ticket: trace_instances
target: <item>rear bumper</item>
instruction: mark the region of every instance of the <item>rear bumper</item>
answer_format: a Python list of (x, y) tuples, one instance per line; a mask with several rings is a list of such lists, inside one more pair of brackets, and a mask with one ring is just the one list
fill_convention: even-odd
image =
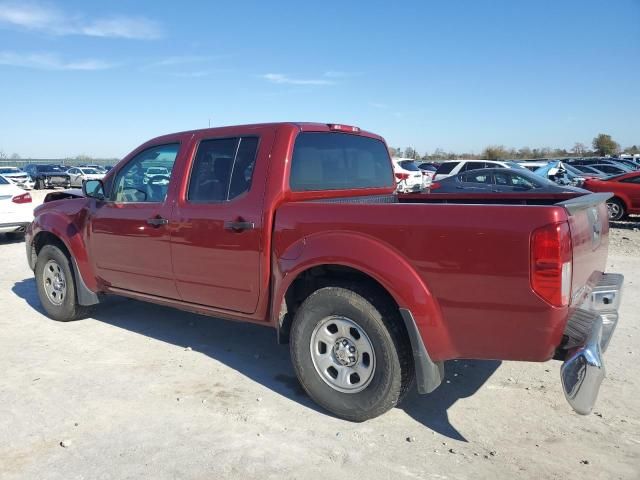
[(623, 276), (619, 274), (603, 274), (598, 284), (592, 291), (590, 296), (574, 313), (569, 320), (565, 333), (569, 339), (569, 348), (566, 359), (561, 368), (561, 379), (566, 398), (571, 406), (577, 413), (585, 415), (590, 413), (596, 401), (600, 386), (606, 374), (603, 358), (603, 354), (607, 348), (618, 321), (618, 310), (622, 294)]

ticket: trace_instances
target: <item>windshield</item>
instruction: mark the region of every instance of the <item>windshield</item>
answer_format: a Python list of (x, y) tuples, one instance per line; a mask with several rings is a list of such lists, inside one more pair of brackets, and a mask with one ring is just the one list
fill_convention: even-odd
[(65, 172), (64, 168), (58, 165), (39, 165), (36, 167), (38, 171), (43, 172)]
[(0, 174), (23, 173), (17, 168), (7, 167), (3, 167), (5, 168), (0, 168)]
[(420, 170), (414, 161), (407, 160), (398, 162), (398, 165), (402, 168), (409, 171), (420, 171)]
[(96, 170), (92, 168), (82, 168), (81, 171), (86, 174), (95, 175), (101, 173)]

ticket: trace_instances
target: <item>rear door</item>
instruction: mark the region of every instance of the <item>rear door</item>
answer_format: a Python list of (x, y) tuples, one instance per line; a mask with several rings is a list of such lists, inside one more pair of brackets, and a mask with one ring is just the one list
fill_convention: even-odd
[(260, 294), (260, 277), (262, 268), (266, 268), (262, 234), (265, 220), (263, 206), (270, 151), (274, 140), (275, 129), (266, 127), (217, 138), (210, 138), (203, 134), (197, 140), (197, 148), (172, 216), (174, 228), (171, 238), (171, 247), (175, 280), (181, 299), (187, 302), (243, 313), (253, 313), (256, 309)]
[(161, 165), (171, 171), (176, 160), (186, 149), (180, 142), (180, 137), (158, 145), (148, 146), (134, 156), (119, 169), (112, 183), (107, 202), (97, 202), (91, 213), (89, 243), (90, 252), (99, 278), (112, 287), (173, 299), (179, 298), (173, 277), (171, 262), (169, 221), (173, 203), (167, 199), (170, 185), (168, 177), (145, 181), (145, 173), (150, 168)]

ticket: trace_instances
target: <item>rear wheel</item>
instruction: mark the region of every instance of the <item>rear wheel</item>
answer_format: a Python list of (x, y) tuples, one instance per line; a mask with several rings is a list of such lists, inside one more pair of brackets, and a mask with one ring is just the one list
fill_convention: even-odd
[(392, 305), (374, 289), (367, 289), (354, 285), (321, 288), (308, 297), (298, 309), (291, 330), (291, 355), (294, 368), (303, 387), (314, 401), (340, 418), (359, 422), (374, 418), (392, 408), (399, 402), (411, 385), (414, 374), (408, 337), (402, 326), (402, 321), (396, 307)]
[(36, 263), (35, 274), (38, 293), (42, 305), (48, 315), (52, 318), (59, 321), (69, 321), (83, 318), (89, 315), (91, 308), (79, 305), (77, 301), (75, 279), (72, 269), (70, 260), (60, 248), (54, 245), (46, 245), (40, 250)]
[(622, 219), (625, 215), (625, 208), (623, 204), (619, 199), (615, 198), (611, 198), (606, 203), (608, 211), (609, 220), (616, 221)]

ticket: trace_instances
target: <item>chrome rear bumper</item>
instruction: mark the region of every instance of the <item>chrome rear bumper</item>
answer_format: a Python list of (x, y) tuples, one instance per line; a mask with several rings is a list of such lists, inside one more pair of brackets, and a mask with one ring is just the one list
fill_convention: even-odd
[(561, 379), (566, 398), (572, 407), (577, 413), (585, 415), (590, 413), (596, 401), (601, 383), (606, 374), (602, 356), (607, 348), (618, 321), (618, 310), (621, 298), (623, 280), (623, 276), (619, 274), (603, 274), (598, 284), (592, 291), (588, 299), (577, 309), (569, 320), (566, 331), (570, 344), (566, 359), (561, 368)]

